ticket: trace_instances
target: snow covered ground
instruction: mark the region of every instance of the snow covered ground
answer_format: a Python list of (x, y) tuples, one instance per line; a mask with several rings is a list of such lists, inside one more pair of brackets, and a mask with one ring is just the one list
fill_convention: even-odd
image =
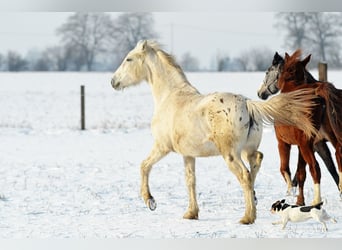
[[(328, 232), (322, 233), (320, 224), (312, 220), (299, 224), (289, 223), (284, 231), (280, 225), (271, 225), (279, 217), (269, 212), (271, 204), (278, 199), (285, 198), (292, 203), (296, 198), (285, 196), (286, 186), (279, 172), (279, 159), (273, 127), (265, 128), (260, 150), (264, 153), (264, 160), (256, 182), (256, 190), (258, 199), (256, 223), (242, 226), (238, 222), (244, 212), (244, 204), (241, 187), (220, 157), (197, 159), (197, 190), (200, 209), (199, 220), (191, 221), (182, 219), (188, 200), (185, 184), (183, 162), (179, 155), (171, 154), (155, 165), (151, 173), (150, 181), (151, 191), (157, 201), (157, 209), (151, 213), (139, 196), (140, 182), (140, 163), (147, 155), (153, 142), (149, 127), (153, 109), (153, 102), (149, 87), (146, 83), (121, 92), (115, 92), (110, 85), (111, 73), (0, 73), (0, 191), (2, 195), (0, 202), (0, 238), (146, 238), (151, 239), (194, 238), (339, 238), (342, 234), (342, 206), (336, 186), (319, 158), (322, 171), (322, 195), (328, 202), (325, 207), (328, 213), (337, 220), (336, 224), (328, 223)], [(264, 76), (263, 72), (253, 73), (187, 73), (190, 82), (203, 93), (222, 91), (239, 93), (257, 100), (256, 92)], [(86, 131), (80, 131), (80, 85), (86, 85)], [(308, 172), (305, 188), (306, 202), (310, 203), (313, 197), (313, 187), (311, 177)], [(342, 88), (342, 72), (330, 71), (328, 77), (337, 87)], [(294, 147), (291, 160), (292, 166), (296, 165), (297, 151)]]

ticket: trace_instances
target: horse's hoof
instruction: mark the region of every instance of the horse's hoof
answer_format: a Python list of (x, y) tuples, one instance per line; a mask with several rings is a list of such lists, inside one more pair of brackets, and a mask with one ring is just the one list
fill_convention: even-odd
[(241, 225), (242, 224), (246, 224), (245, 225), (253, 224), (255, 220), (255, 219), (244, 217), (239, 221)]
[(157, 205), (154, 199), (155, 198), (151, 198), (147, 200), (147, 204), (150, 210), (153, 211), (156, 209)]
[(183, 217), (183, 219), (198, 220), (198, 211), (197, 213), (193, 212), (186, 212)]

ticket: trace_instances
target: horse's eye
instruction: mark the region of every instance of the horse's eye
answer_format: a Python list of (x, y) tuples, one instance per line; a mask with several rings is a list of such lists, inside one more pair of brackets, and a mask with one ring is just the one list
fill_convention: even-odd
[(132, 58), (127, 58), (126, 61), (128, 62), (132, 61)]

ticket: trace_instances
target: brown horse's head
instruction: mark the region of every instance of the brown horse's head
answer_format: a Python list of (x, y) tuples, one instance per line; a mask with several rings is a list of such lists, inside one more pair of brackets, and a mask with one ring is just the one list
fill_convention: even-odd
[(310, 60), (311, 56), (312, 55), (308, 55), (304, 60), (300, 60), (301, 52), (301, 50), (297, 49), (291, 56), (287, 53), (285, 53), (285, 59), (282, 73), (279, 78), (278, 82), (278, 86), (281, 91), (284, 92), (288, 92), (302, 87), (300, 85), (305, 83), (307, 82), (306, 75), (306, 66)]

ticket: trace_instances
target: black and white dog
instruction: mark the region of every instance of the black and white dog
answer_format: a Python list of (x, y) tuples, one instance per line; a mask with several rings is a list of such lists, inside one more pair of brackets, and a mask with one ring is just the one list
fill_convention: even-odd
[(282, 229), (285, 229), (286, 225), (287, 225), (288, 221), (297, 222), (305, 221), (311, 219), (311, 218), (321, 223), (322, 225), (322, 231), (328, 231), (326, 226), (325, 221), (331, 220), (333, 222), (337, 222), (329, 216), (322, 206), (324, 202), (311, 206), (304, 206), (290, 205), (285, 203), (285, 199), (282, 200), (273, 203), (271, 209), (271, 213), (276, 213), (281, 216), (281, 220), (276, 222), (272, 223), (274, 225), (279, 224), (283, 225)]

